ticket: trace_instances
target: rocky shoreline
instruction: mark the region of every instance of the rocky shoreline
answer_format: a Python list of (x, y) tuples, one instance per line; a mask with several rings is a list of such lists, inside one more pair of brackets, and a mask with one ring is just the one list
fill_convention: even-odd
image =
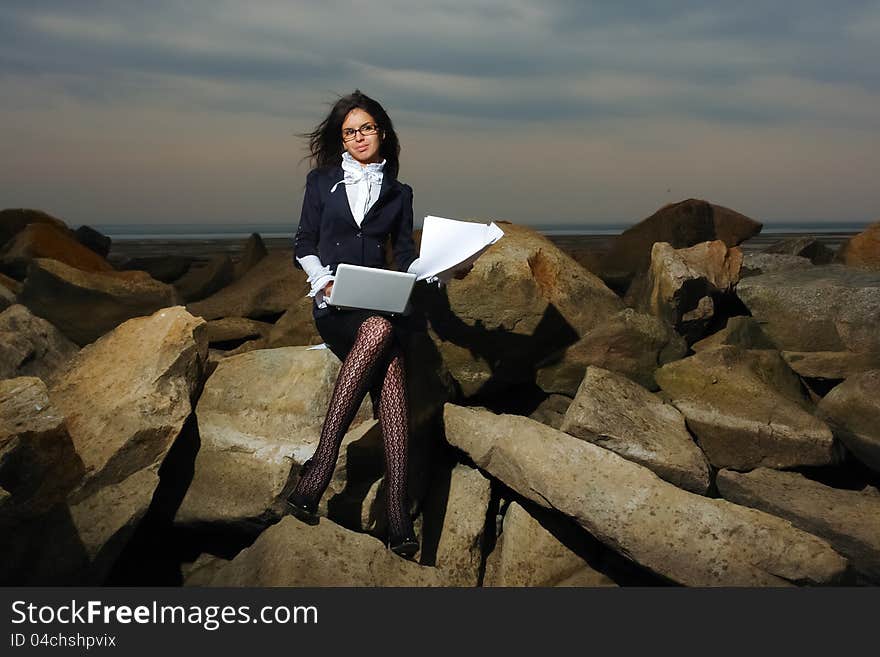
[(880, 578), (880, 222), (853, 236), (762, 236), (760, 223), (727, 208), (692, 198), (663, 208), (618, 236), (548, 238), (520, 225), (502, 224), (506, 237), (488, 250), (467, 277), (442, 289), (416, 286), (417, 331), (406, 347), (411, 432), (410, 497), (421, 550), (411, 562), (384, 549), (383, 443), (368, 395), (350, 428), (315, 528), (286, 515), (283, 499), (316, 444), (339, 364), (314, 331), (304, 273), (292, 266), (289, 239), (188, 244), (114, 241), (86, 227), (71, 231), (63, 221), (35, 210), (0, 210), (0, 554), (0, 582), (6, 585), (366, 586), (734, 586), (877, 585)]

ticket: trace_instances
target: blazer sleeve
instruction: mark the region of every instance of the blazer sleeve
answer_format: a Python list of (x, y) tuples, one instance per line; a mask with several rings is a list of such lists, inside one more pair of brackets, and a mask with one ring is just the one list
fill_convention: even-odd
[(297, 268), (303, 269), (297, 259), (310, 255), (318, 256), (318, 246), (322, 205), (317, 184), (317, 170), (312, 170), (307, 177), (305, 192), (300, 220), (294, 239), (294, 264)]
[(391, 235), (392, 251), (397, 270), (405, 272), (416, 258), (415, 245), (413, 238), (413, 190), (409, 185), (403, 184), (405, 194), (402, 203), (402, 213), (400, 221), (396, 223)]

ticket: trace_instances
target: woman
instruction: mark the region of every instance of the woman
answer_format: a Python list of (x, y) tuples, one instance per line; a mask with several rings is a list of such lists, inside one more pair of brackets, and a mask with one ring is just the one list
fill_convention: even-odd
[(384, 316), (371, 311), (338, 309), (327, 304), (338, 263), (384, 268), (384, 245), (390, 237), (396, 269), (406, 272), (416, 259), (412, 230), (413, 225), (412, 188), (397, 180), (400, 146), (390, 118), (380, 104), (357, 90), (336, 102), (329, 114), (308, 137), (314, 169), (308, 174), (301, 218), (294, 240), (295, 265), (307, 272), (314, 304), (313, 314), (319, 334), (342, 363), (315, 453), (302, 466), (298, 482), (287, 500), (293, 514), (305, 522), (316, 525), (318, 503), (330, 481), (338, 456), (340, 443), (368, 390), (372, 389), (385, 449), (388, 548), (407, 559), (417, 552), (419, 544), (414, 534), (407, 495), (408, 410), (402, 341), (407, 329), (407, 318)]

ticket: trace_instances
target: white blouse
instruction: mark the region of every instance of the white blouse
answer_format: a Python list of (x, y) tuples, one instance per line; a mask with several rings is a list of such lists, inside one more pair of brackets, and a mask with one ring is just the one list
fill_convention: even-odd
[[(342, 155), (342, 165), (344, 177), (331, 188), (330, 193), (334, 193), (340, 184), (344, 184), (347, 197), (351, 211), (356, 223), (360, 227), (366, 214), (379, 197), (384, 174), (385, 159), (381, 162), (362, 165), (346, 151)], [(308, 296), (313, 297), (320, 308), (326, 307), (323, 291), (327, 284), (335, 279), (328, 266), (324, 266), (316, 255), (309, 255), (296, 259), (308, 276), (308, 282), (311, 287)], [(408, 271), (412, 270), (418, 259), (409, 266)], [(430, 283), (436, 278), (432, 277)]]

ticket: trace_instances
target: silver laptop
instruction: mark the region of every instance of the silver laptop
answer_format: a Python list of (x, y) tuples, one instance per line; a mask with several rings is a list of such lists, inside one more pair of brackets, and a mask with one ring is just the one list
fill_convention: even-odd
[(365, 309), (391, 313), (403, 313), (407, 308), (410, 296), (417, 276), (413, 274), (342, 263), (337, 266), (334, 283), (328, 303), (340, 307)]

